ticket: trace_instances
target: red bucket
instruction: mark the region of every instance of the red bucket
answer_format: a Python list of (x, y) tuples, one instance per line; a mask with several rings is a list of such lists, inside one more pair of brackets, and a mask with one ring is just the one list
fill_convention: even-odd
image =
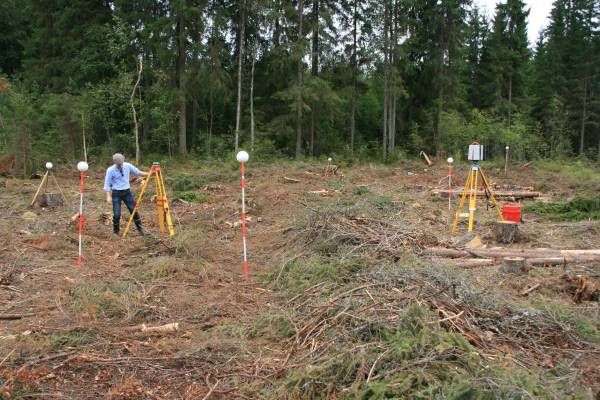
[(522, 222), (521, 221), (521, 205), (519, 204), (505, 204), (502, 208), (502, 214), (505, 221), (512, 221), (518, 223)]

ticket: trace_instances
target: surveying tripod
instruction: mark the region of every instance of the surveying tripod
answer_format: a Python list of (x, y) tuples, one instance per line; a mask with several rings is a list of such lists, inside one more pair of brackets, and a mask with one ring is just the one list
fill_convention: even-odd
[(34, 205), (43, 187), (44, 193), (47, 191), (49, 179), (52, 178), (56, 186), (59, 190), (62, 198), (66, 205), (67, 200), (56, 178), (52, 172), (52, 163), (47, 163), (46, 166), (47, 169), (34, 196), (30, 206)]
[(458, 225), (467, 195), (469, 195), (469, 209), (468, 232), (473, 232), (474, 219), (477, 204), (478, 178), (480, 177), (483, 184), (485, 194), (488, 199), (496, 210), (501, 221), (503, 221), (503, 217), (495, 198), (488, 180), (476, 161), (471, 167), (464, 187), (459, 206), (456, 213), (452, 227), (451, 233), (454, 235), (457, 231)]
[(133, 219), (139, 208), (145, 191), (151, 179), (155, 177), (157, 188), (156, 204), (158, 213), (159, 225), (161, 233), (165, 233), (164, 224), (166, 221), (170, 236), (175, 235), (170, 210), (168, 203), (162, 172), (159, 162), (154, 162), (150, 170), (149, 175), (144, 183), (136, 201), (134, 209), (131, 214), (122, 236), (124, 238), (127, 234)]

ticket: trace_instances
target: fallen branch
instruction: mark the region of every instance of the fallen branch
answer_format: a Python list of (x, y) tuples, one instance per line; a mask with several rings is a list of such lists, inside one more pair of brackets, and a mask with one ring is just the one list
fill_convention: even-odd
[(541, 285), (542, 284), (538, 283), (521, 292), (521, 296), (526, 296), (541, 286)]
[(281, 178), (284, 182), (285, 183), (300, 183), (301, 181), (297, 179), (286, 177), (285, 176)]
[(146, 333), (171, 333), (175, 332), (179, 330), (179, 323), (170, 323), (162, 326), (149, 327), (145, 324), (138, 325), (133, 327), (126, 328), (127, 331), (138, 331)]
[(29, 313), (25, 314), (0, 314), (0, 320), (15, 320), (27, 317), (35, 316), (37, 314), (32, 313)]

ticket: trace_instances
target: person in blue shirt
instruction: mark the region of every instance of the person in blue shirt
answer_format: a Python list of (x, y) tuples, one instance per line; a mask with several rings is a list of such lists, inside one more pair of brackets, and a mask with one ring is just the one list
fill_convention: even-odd
[[(131, 214), (135, 207), (135, 201), (130, 189), (130, 175), (147, 177), (149, 174), (141, 171), (132, 164), (125, 162), (124, 156), (119, 153), (113, 154), (113, 165), (107, 169), (104, 188), (107, 203), (112, 203), (113, 211), (113, 233), (119, 236), (121, 213), (121, 203), (123, 201)], [(142, 226), (141, 218), (136, 210), (134, 217), (134, 222), (138, 230), (143, 237), (147, 233)]]

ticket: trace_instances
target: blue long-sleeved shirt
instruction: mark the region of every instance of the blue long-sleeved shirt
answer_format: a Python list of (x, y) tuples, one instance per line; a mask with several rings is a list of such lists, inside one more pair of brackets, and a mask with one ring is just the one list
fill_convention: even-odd
[(115, 164), (107, 169), (104, 187), (104, 192), (110, 192), (112, 188), (112, 190), (124, 190), (130, 188), (130, 173), (136, 176), (140, 176), (140, 170), (131, 164), (124, 162), (120, 170)]

